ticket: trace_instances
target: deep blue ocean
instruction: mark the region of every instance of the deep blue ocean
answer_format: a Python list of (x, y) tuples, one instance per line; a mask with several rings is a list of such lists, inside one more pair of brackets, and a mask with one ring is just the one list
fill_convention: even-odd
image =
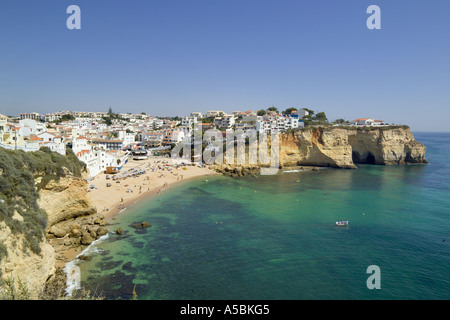
[[(121, 236), (112, 231), (106, 239), (97, 243), (88, 250), (91, 260), (80, 263), (82, 286), (109, 299), (131, 299), (134, 287), (139, 299), (188, 300), (366, 299), (450, 299), (450, 133), (417, 133), (413, 136), (427, 147), (426, 157), (429, 163), (425, 165), (392, 166), (360, 165), (357, 170), (327, 169), (318, 171), (281, 172), (277, 175), (237, 178), (218, 176), (184, 182), (163, 193), (131, 207), (117, 217), (110, 229), (114, 232), (119, 226), (125, 231)], [(368, 277), (367, 269), (371, 264), (380, 267), (380, 289), (369, 289), (366, 284)], [(135, 230), (130, 224), (137, 221), (149, 221), (153, 227)], [(349, 220), (349, 226), (339, 227), (334, 224), (339, 220)]]

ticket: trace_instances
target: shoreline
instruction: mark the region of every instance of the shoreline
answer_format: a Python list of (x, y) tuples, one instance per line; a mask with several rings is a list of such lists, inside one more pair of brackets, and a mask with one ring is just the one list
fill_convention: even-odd
[[(174, 173), (178, 173), (178, 175), (169, 174), (170, 171), (160, 169), (146, 173), (138, 177), (121, 180), (120, 184), (110, 179), (106, 179), (107, 174), (101, 173), (88, 182), (88, 186), (92, 184), (97, 187), (87, 193), (89, 198), (97, 209), (97, 213), (103, 216), (106, 223), (105, 227), (110, 232), (117, 232), (112, 228), (115, 218), (120, 214), (126, 213), (131, 207), (159, 194), (165, 191), (169, 191), (173, 186), (199, 178), (214, 175), (224, 175), (209, 168), (209, 166), (202, 168), (195, 166), (187, 165), (185, 170), (173, 168), (171, 159), (156, 157), (150, 157), (146, 160), (134, 160), (130, 159), (124, 166), (121, 173), (133, 168), (138, 168), (147, 169), (146, 165), (151, 165), (155, 166), (167, 163)], [(56, 266), (64, 269), (66, 265), (77, 259), (78, 256), (91, 245), (78, 245), (80, 246), (66, 248), (62, 251), (56, 253), (65, 257), (65, 262), (61, 261), (57, 261)], [(283, 168), (278, 172), (282, 174), (284, 170), (303, 171), (318, 171), (318, 167), (298, 166), (291, 166)], [(135, 191), (139, 190), (138, 185), (147, 187), (140, 193)], [(133, 192), (126, 192), (126, 189), (134, 189)], [(106, 187), (106, 183), (111, 183), (111, 187)], [(166, 175), (159, 177), (157, 176), (162, 174)], [(134, 184), (130, 187), (129, 182)], [(176, 178), (183, 176), (180, 180)]]
[[(128, 178), (120, 181), (130, 181), (133, 185), (123, 182), (117, 183), (113, 181), (106, 179), (106, 174), (99, 174), (94, 181), (96, 184), (101, 183), (105, 185), (110, 181), (112, 186), (108, 188), (100, 188), (88, 193), (88, 196), (97, 208), (97, 213), (103, 214), (108, 224), (120, 213), (137, 203), (139, 203), (150, 197), (171, 189), (172, 186), (197, 178), (213, 175), (220, 175), (207, 167), (202, 168), (195, 166), (188, 165), (175, 169), (170, 159), (156, 158), (150, 158), (146, 160), (129, 160), (122, 170), (124, 172), (132, 168), (141, 168), (148, 171), (144, 174), (135, 178)], [(164, 164), (166, 166), (161, 166), (162, 169), (157, 169), (153, 172), (149, 172), (148, 167), (142, 167), (146, 164), (155, 165), (155, 166)], [(104, 194), (108, 194), (108, 202), (100, 198)], [(105, 204), (108, 204), (107, 209), (100, 211), (101, 207), (105, 208)], [(115, 193), (107, 192), (114, 188)], [(131, 189), (133, 192), (126, 192)], [(184, 167), (186, 170), (180, 169)], [(157, 175), (164, 175), (159, 177)], [(111, 197), (114, 199), (112, 202)]]
[[(164, 187), (158, 188), (158, 187), (145, 191), (133, 198), (131, 198), (123, 202), (116, 202), (113, 209), (108, 211), (105, 213), (102, 212), (105, 218), (107, 225), (112, 223), (116, 216), (126, 211), (131, 207), (163, 192), (171, 190), (173, 186), (182, 184), (183, 183), (191, 181), (195, 179), (212, 175), (221, 175), (218, 173), (206, 173), (204, 174), (194, 175), (175, 182)], [(122, 207), (118, 207), (121, 203)]]
[[(189, 165), (176, 167), (170, 158), (150, 157), (145, 160), (137, 160), (129, 159), (122, 169), (120, 173), (124, 173), (134, 168), (147, 170), (145, 174), (141, 174), (135, 177), (129, 177), (121, 180), (117, 183), (111, 179), (106, 179), (107, 174), (101, 173), (93, 178), (88, 182), (88, 186), (95, 185), (95, 189), (90, 189), (88, 193), (89, 198), (97, 209), (97, 213), (104, 216), (106, 223), (105, 227), (110, 232), (116, 232), (110, 228), (118, 214), (126, 212), (132, 206), (158, 194), (171, 189), (172, 186), (198, 178), (214, 175), (221, 175), (208, 167), (199, 168), (197, 165), (193, 166)], [(56, 253), (65, 256), (66, 262), (57, 262), (55, 267), (65, 268), (67, 264), (76, 260), (79, 255), (91, 245), (79, 245), (81, 246), (68, 248), (62, 252)], [(108, 182), (112, 185), (109, 187), (105, 186)]]

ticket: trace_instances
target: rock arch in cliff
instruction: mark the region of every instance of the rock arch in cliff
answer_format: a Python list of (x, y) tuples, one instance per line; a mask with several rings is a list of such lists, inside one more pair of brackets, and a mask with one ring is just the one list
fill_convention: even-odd
[(371, 152), (365, 152), (362, 154), (361, 154), (357, 151), (353, 150), (352, 153), (352, 157), (353, 163), (362, 164), (377, 164), (376, 159), (373, 153)]

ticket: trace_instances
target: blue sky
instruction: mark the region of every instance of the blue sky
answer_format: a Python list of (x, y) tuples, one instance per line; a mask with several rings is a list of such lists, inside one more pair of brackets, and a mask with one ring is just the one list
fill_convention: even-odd
[[(10, 0), (0, 2), (0, 114), (12, 115), (25, 112), (49, 113), (62, 110), (85, 111), (107, 111), (110, 105), (115, 112), (145, 113), (160, 116), (186, 115), (193, 111), (222, 110), (229, 112), (239, 110), (256, 110), (273, 106), (283, 110), (289, 107), (303, 107), (326, 112), (329, 119), (371, 117), (393, 123), (409, 124), (414, 131), (450, 131), (450, 1), (322, 0), (312, 1), (291, 0), (152, 0), (108, 1), (62, 0), (34, 1)], [(67, 7), (73, 3), (81, 8), (81, 30), (67, 30)], [(373, 3), (381, 8), (381, 30), (368, 30), (366, 8)]]

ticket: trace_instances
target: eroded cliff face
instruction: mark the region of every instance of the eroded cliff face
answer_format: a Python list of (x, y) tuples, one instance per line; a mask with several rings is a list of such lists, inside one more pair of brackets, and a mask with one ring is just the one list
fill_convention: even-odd
[(280, 136), (280, 162), (281, 166), (307, 165), (342, 168), (355, 168), (357, 164), (363, 163), (384, 165), (426, 163), (425, 155), (426, 147), (414, 139), (409, 127), (403, 126), (366, 128), (347, 128), (333, 127), (329, 128), (313, 127), (291, 132)]
[[(95, 240), (108, 233), (108, 231), (105, 227), (106, 221), (103, 215), (97, 212), (97, 209), (88, 196), (88, 183), (84, 178), (80, 178), (69, 175), (58, 180), (52, 180), (39, 192), (40, 196), (37, 204), (48, 213), (48, 222), (46, 230), (46, 241), (51, 245), (55, 252), (53, 262), (57, 269), (62, 268), (74, 257), (70, 258), (65, 254), (70, 251), (79, 253)], [(56, 282), (62, 283), (65, 281), (57, 278)], [(65, 277), (65, 274), (56, 272), (57, 275)]]
[[(57, 272), (68, 260), (64, 256), (64, 252), (70, 248), (81, 249), (89, 244), (98, 237), (107, 233), (106, 229), (100, 227), (106, 224), (103, 216), (98, 214), (95, 207), (88, 197), (87, 190), (87, 182), (82, 178), (68, 175), (59, 179), (48, 182), (44, 188), (40, 190), (38, 204), (41, 209), (45, 210), (48, 216), (48, 221), (44, 236), (40, 244), (40, 254), (35, 254), (22, 246), (23, 234), (14, 234), (4, 223), (0, 223), (0, 241), (6, 249), (7, 253), (0, 262), (0, 272), (3, 279), (12, 278), (25, 284), (30, 292), (33, 299), (40, 299), (45, 296), (49, 278), (53, 282), (55, 274), (66, 275)], [(19, 214), (15, 214), (15, 218), (19, 224), (22, 218)], [(36, 178), (36, 184), (41, 183), (41, 178)]]
[(408, 127), (376, 128), (369, 130), (357, 130), (355, 134), (349, 134), (349, 143), (352, 147), (352, 158), (355, 163), (361, 163), (387, 165), (404, 164), (427, 163), (425, 156), (426, 148), (423, 144), (415, 140), (413, 135)]
[[(59, 180), (52, 180), (39, 192), (40, 196), (38, 201), (38, 205), (47, 212), (48, 218), (48, 226), (50, 227), (62, 221), (93, 214), (97, 212), (96, 208), (88, 197), (87, 192), (88, 185), (84, 179), (69, 175)], [(35, 182), (39, 183), (39, 179)]]
[[(350, 127), (309, 127), (298, 130), (282, 133), (280, 137), (279, 161), (280, 167), (295, 167), (299, 166), (312, 167), (328, 167), (353, 169), (357, 168), (356, 164), (371, 164), (384, 165), (405, 164), (426, 163), (425, 154), (427, 147), (415, 140), (408, 126), (391, 126), (389, 127), (366, 127), (362, 128)], [(224, 164), (220, 165), (212, 165), (211, 168), (227, 175), (236, 176), (241, 176), (247, 173), (255, 174), (257, 165), (249, 165)]]
[(352, 146), (348, 143), (349, 135), (349, 131), (342, 129), (335, 129), (329, 130), (319, 127), (315, 128), (305, 129), (283, 134), (280, 135), (280, 165), (284, 167), (289, 166), (314, 166), (325, 167), (348, 168), (357, 168), (352, 160)]
[[(49, 244), (45, 238), (40, 244), (40, 254), (36, 254), (25, 248), (23, 242), (24, 234), (13, 234), (10, 229), (5, 223), (0, 222), (0, 243), (3, 243), (7, 251), (7, 255), (2, 260), (0, 264), (0, 269), (3, 279), (13, 278), (17, 286), (19, 281), (23, 283), (29, 291), (32, 298), (36, 298), (40, 296), (42, 292), (43, 285), (47, 280), (55, 271), (55, 252), (53, 247)], [(18, 215), (17, 219), (20, 224), (20, 218)]]

